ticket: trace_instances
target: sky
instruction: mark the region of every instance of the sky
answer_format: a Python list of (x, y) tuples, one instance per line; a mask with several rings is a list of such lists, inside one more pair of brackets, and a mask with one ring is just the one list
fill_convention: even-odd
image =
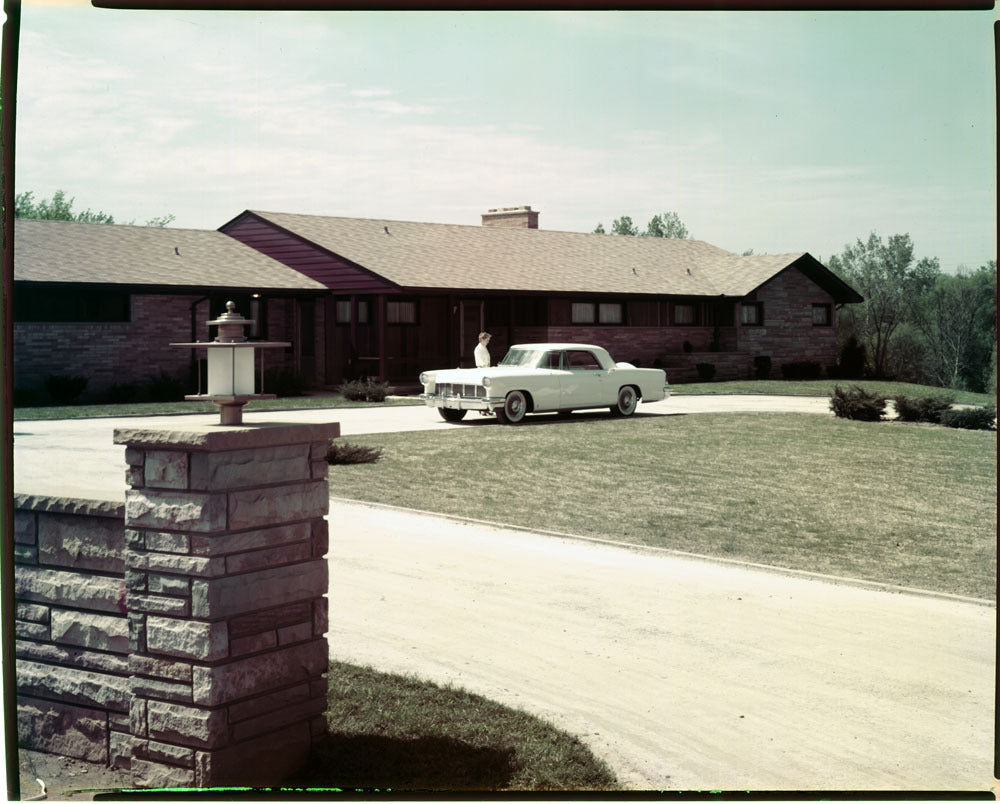
[(109, 10), (41, 0), (24, 0), (19, 55), (15, 189), (45, 199), (61, 188), (76, 210), (104, 211), (120, 222), (175, 215), (174, 227), (216, 229), (246, 209), (297, 213), (479, 225), (481, 213), (495, 207), (532, 205), (542, 229), (587, 232), (627, 214), (642, 229), (653, 215), (675, 211), (694, 237), (738, 253), (808, 252), (825, 260), (861, 238), (910, 233), (917, 257), (938, 257), (944, 271), (978, 267), (997, 255), (996, 100), (992, 11), (580, 11), (181, 12)]

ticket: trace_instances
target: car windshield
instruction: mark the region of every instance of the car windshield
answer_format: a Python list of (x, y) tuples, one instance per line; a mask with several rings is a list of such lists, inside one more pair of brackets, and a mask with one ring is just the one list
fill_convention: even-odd
[(519, 349), (510, 349), (498, 366), (517, 366), (521, 367), (530, 366), (534, 366), (538, 361), (540, 354), (539, 350)]

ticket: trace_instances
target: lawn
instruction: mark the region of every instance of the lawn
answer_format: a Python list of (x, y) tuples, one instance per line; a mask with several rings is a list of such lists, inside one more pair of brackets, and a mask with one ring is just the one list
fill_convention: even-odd
[(835, 386), (847, 387), (855, 384), (891, 399), (901, 395), (909, 397), (940, 396), (951, 395), (957, 403), (977, 405), (996, 404), (996, 399), (994, 395), (962, 391), (955, 391), (945, 388), (882, 380), (781, 380), (758, 380), (691, 383), (672, 385), (673, 392), (679, 394), (764, 394), (789, 395), (832, 396)]
[(412, 791), (580, 791), (620, 789), (612, 771), (576, 738), (534, 717), (462, 690), (338, 662), (330, 663), (326, 737), (314, 748), (308, 767), (287, 782), (289, 786), (336, 788), (350, 792), (376, 788), (384, 794)]
[(862, 423), (808, 414), (739, 413), (686, 416), (641, 416), (624, 421), (601, 414), (580, 414), (565, 420), (540, 415), (517, 427), (486, 424), (458, 425), (453, 433), (417, 432), (352, 436), (347, 442), (384, 450), (377, 464), (330, 466), (331, 495), (529, 527), (933, 590), (993, 600), (996, 574), (996, 433), (896, 422)]

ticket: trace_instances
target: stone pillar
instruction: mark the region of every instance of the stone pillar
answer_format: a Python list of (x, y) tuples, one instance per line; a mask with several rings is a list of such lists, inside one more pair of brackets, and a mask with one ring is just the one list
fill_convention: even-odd
[(312, 743), (325, 733), (327, 646), (327, 601), (328, 489), (326, 456), (329, 440), (339, 434), (338, 423), (309, 425), (273, 424), (115, 430), (114, 443), (125, 444), (128, 473), (125, 513), (125, 565), (129, 630), (130, 713), (133, 781), (137, 787), (246, 785), (273, 786), (304, 763)]

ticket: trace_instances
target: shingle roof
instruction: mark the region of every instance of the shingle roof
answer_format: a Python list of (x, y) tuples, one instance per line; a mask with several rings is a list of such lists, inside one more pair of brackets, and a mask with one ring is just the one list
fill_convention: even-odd
[(218, 231), (100, 224), (60, 221), (17, 219), (15, 223), (15, 255), (14, 280), (21, 281), (192, 287), (217, 287), (271, 290), (324, 290), (323, 285)]
[(699, 240), (619, 236), (542, 230), (335, 217), (252, 211), (255, 215), (366, 268), (405, 288), (470, 288), (492, 290), (654, 294), (659, 295), (744, 296), (807, 254), (803, 252), (775, 255), (740, 256)]

